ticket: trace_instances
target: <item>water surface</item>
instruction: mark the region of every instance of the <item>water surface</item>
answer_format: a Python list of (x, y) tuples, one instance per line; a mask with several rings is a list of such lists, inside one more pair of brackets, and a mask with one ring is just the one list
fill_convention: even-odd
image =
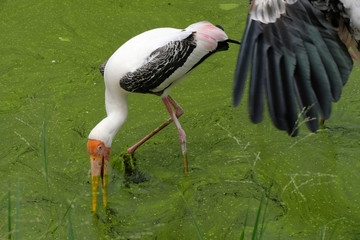
[[(109, 187), (109, 208), (106, 212), (100, 203), (97, 217), (91, 213), (89, 163), (86, 146), (88, 132), (105, 116), (104, 101), (104, 84), (98, 68), (117, 48), (132, 36), (153, 28), (167, 26), (183, 28), (197, 21), (206, 20), (223, 26), (229, 37), (240, 40), (245, 22), (248, 1), (135, 1), (1, 1), (1, 33), (0, 102), (1, 136), (0, 169), (4, 180), (0, 188), (0, 238), (8, 238), (8, 194), (10, 190), (13, 237), (20, 239), (64, 239), (72, 235), (77, 239), (199, 239), (198, 230), (205, 239), (239, 239), (245, 217), (249, 213), (246, 235), (249, 240), (260, 201), (264, 194), (267, 208), (264, 220), (266, 226), (263, 239), (360, 239), (359, 170), (360, 117), (359, 68), (355, 67), (339, 103), (334, 105), (331, 119), (325, 123), (327, 128), (314, 135), (302, 126), (299, 137), (291, 138), (273, 127), (266, 113), (262, 124), (254, 125), (249, 122), (246, 99), (235, 110), (231, 105), (232, 81), (238, 46), (231, 46), (230, 50), (213, 56), (200, 66), (181, 84), (172, 90), (172, 95), (186, 111), (180, 120), (187, 134), (190, 171), (188, 175), (183, 174), (182, 157), (175, 126), (169, 126), (136, 152), (136, 165), (148, 181), (136, 184), (125, 179), (121, 163), (121, 153), (169, 117), (159, 98), (147, 95), (131, 95), (129, 101), (129, 118), (115, 138), (111, 151), (112, 168)], [(44, 170), (44, 153), (47, 164)]]

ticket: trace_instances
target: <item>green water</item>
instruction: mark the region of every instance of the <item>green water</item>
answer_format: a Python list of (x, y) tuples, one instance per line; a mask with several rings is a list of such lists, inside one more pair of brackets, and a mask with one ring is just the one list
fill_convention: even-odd
[(334, 105), (331, 119), (326, 122), (327, 129), (313, 135), (303, 126), (298, 138), (291, 138), (273, 127), (267, 115), (259, 126), (251, 124), (248, 117), (246, 99), (236, 110), (231, 107), (232, 81), (238, 46), (231, 46), (230, 50), (213, 56), (200, 66), (181, 84), (172, 90), (172, 95), (186, 111), (179, 121), (187, 133), (190, 173), (183, 175), (182, 157), (175, 126), (169, 126), (136, 151), (136, 165), (147, 181), (135, 184), (124, 177), (120, 156), (125, 150), (169, 117), (159, 98), (148, 95), (131, 95), (129, 101), (129, 117), (115, 139), (111, 151), (112, 170), (109, 180), (109, 208), (106, 212), (100, 203), (97, 217), (91, 213), (90, 166), (86, 146), (88, 132), (105, 116), (104, 101), (104, 85), (98, 67), (123, 43), (132, 36), (152, 28), (167, 26), (183, 28), (197, 21), (205, 20), (222, 25), (230, 37), (240, 40), (244, 26), (248, 1), (139, 1), (135, 0), (117, 1), (31, 1), (27, 0), (11, 1), (1, 0), (0, 5), (0, 77), (0, 137), (0, 170), (3, 181), (0, 187), (0, 239), (8, 239), (8, 215), (10, 219), (11, 238), (19, 239), (199, 239), (199, 235), (206, 239), (239, 239), (247, 211), (249, 216), (244, 238), (250, 240), (261, 197), (265, 194), (266, 210), (264, 239), (360, 239), (360, 161), (360, 103), (359, 68), (355, 67), (339, 103)]

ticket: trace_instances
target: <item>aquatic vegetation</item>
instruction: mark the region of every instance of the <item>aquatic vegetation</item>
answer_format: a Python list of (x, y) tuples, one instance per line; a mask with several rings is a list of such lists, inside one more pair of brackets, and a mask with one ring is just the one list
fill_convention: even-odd
[(90, 166), (86, 150), (86, 138), (92, 127), (106, 114), (103, 106), (104, 86), (98, 67), (116, 49), (131, 36), (159, 26), (184, 27), (195, 21), (206, 20), (221, 24), (230, 37), (240, 40), (249, 2), (230, 1), (228, 5), (221, 5), (216, 1), (149, 1), (32, 1), (21, 0), (16, 2), (6, 1), (1, 4), (3, 20), (0, 25), (6, 34), (1, 34), (0, 103), (1, 134), (0, 169), (5, 183), (0, 186), (0, 239), (7, 239), (85, 239), (188, 239), (190, 235), (195, 239), (251, 239), (254, 233), (257, 239), (357, 239), (360, 235), (360, 188), (359, 181), (360, 97), (359, 68), (355, 68), (344, 90), (341, 100), (333, 106), (331, 119), (327, 121), (327, 127), (312, 135), (302, 124), (297, 138), (291, 138), (274, 128), (266, 113), (261, 124), (252, 125), (248, 117), (246, 100), (236, 110), (232, 106), (231, 93), (234, 67), (238, 49), (234, 48), (219, 54), (197, 69), (180, 85), (175, 87), (172, 93), (186, 111), (181, 120), (188, 137), (189, 174), (184, 176), (178, 141), (168, 141), (177, 137), (176, 127), (171, 125), (137, 150), (133, 162), (124, 163), (121, 153), (149, 131), (169, 117), (156, 97), (140, 95), (129, 98), (129, 117), (113, 144), (110, 162), (108, 209), (100, 207), (97, 215), (91, 214), (91, 201)]

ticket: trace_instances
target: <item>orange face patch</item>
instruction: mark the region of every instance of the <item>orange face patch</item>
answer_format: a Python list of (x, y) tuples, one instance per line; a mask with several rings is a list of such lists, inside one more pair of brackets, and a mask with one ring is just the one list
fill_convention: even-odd
[(97, 140), (89, 139), (87, 143), (87, 147), (88, 153), (92, 156), (97, 156), (101, 155), (104, 156), (105, 159), (109, 159), (110, 149), (111, 148), (106, 147), (102, 141)]

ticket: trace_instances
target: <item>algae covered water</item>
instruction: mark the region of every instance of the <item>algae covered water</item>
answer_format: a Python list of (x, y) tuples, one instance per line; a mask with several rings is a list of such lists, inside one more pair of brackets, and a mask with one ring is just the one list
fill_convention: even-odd
[(222, 25), (230, 38), (240, 40), (245, 23), (248, 1), (99, 1), (20, 1), (1, 1), (0, 88), (0, 133), (1, 139), (0, 170), (3, 181), (0, 188), (0, 239), (167, 239), (240, 239), (245, 224), (245, 239), (251, 239), (261, 201), (263, 203), (260, 222), (264, 225), (262, 239), (360, 239), (360, 178), (358, 173), (360, 166), (360, 103), (359, 68), (355, 67), (339, 102), (333, 105), (332, 116), (326, 123), (327, 127), (314, 135), (303, 126), (298, 137), (292, 138), (274, 128), (267, 114), (260, 125), (250, 124), (245, 97), (238, 108), (232, 108), (232, 80), (239, 46), (230, 46), (229, 51), (215, 54), (194, 70), (186, 80), (172, 90), (172, 96), (183, 108), (185, 113), (180, 119), (188, 140), (189, 175), (184, 175), (177, 130), (173, 124), (169, 126), (136, 151), (137, 177), (125, 176), (121, 155), (129, 147), (169, 117), (167, 111), (158, 97), (147, 95), (131, 95), (129, 99), (129, 117), (115, 138), (111, 150), (111, 173), (109, 179), (108, 210), (103, 209), (100, 200), (97, 215), (91, 213), (90, 165), (86, 148), (87, 134), (105, 116), (104, 99), (104, 82), (97, 68), (126, 40), (144, 31), (159, 27), (185, 28), (192, 23), (205, 20)]

